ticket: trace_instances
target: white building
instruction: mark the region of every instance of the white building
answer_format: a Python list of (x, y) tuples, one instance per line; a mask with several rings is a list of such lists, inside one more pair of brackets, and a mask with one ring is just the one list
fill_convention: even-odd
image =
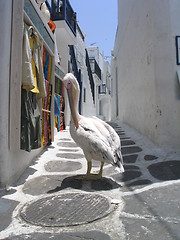
[[(25, 138), (21, 136), (22, 130), (22, 113), (24, 114), (21, 109), (22, 103), (21, 99), (22, 93), (22, 88), (21, 90), (23, 76), (25, 77), (22, 66), (24, 61), (23, 60), (25, 46), (24, 45), (25, 36), (24, 32), (25, 26), (32, 26), (32, 35), (36, 32), (41, 45), (41, 50), (38, 55), (38, 56), (42, 57), (43, 48), (46, 49), (48, 55), (52, 61), (52, 69), (54, 69), (54, 36), (51, 31), (36, 2), (32, 0), (19, 0), (15, 1), (9, 0), (7, 1), (0, 1), (0, 13), (2, 17), (2, 23), (0, 29), (2, 33), (0, 39), (1, 58), (0, 63), (0, 81), (1, 85), (0, 92), (1, 103), (0, 110), (0, 131), (1, 135), (0, 142), (0, 186), (4, 186), (16, 181), (30, 163), (34, 157), (38, 155), (43, 149), (40, 142), (38, 143), (38, 147), (31, 146), (33, 149), (22, 149), (22, 144), (21, 140)], [(51, 136), (53, 141), (54, 130), (54, 104), (52, 100), (50, 117), (51, 119)], [(38, 117), (42, 114), (42, 97), (37, 100), (40, 115)], [(54, 71), (52, 71), (49, 81), (54, 87)]]
[[(1, 103), (0, 110), (0, 131), (1, 135), (0, 142), (0, 188), (15, 182), (29, 165), (34, 157), (41, 153), (42, 150), (53, 141), (54, 137), (55, 118), (54, 111), (54, 95), (58, 94), (65, 99), (65, 125), (69, 125), (70, 115), (66, 93), (61, 80), (67, 72), (73, 72), (80, 83), (81, 91), (80, 105), (79, 109), (84, 116), (89, 116), (96, 115), (96, 97), (95, 85), (87, 50), (85, 45), (84, 36), (81, 31), (76, 22), (76, 13), (72, 10), (69, 0), (57, 1), (48, 0), (52, 13), (52, 18), (56, 25), (55, 34), (50, 29), (47, 18), (43, 14), (35, 0), (10, 0), (6, 1), (0, 1), (0, 11), (2, 18), (0, 44), (1, 53), (0, 74), (0, 81), (1, 85), (0, 92)], [(24, 64), (27, 63), (32, 67), (32, 59), (37, 61), (37, 58), (29, 58), (29, 62), (24, 60), (24, 53), (31, 52), (28, 56), (32, 56), (34, 49), (38, 49), (38, 63), (41, 58), (42, 68), (41, 77), (44, 75), (42, 82), (49, 96), (45, 100), (45, 95), (40, 97), (39, 92), (30, 92), (35, 88), (29, 89), (21, 82), (30, 75), (24, 74)], [(30, 107), (23, 109), (21, 108), (29, 101), (22, 99), (22, 96), (28, 96), (29, 92), (35, 101), (38, 111), (34, 111), (32, 115), (29, 112)], [(40, 79), (39, 65), (35, 62), (34, 65), (36, 69), (36, 78)], [(23, 130), (28, 126), (36, 128), (32, 130), (27, 128), (27, 135)], [(27, 109), (29, 116), (33, 116), (33, 120), (24, 115)], [(36, 44), (41, 44), (36, 48), (32, 47), (37, 38)], [(59, 53), (60, 61), (56, 53), (56, 46)], [(30, 138), (36, 136), (38, 132), (38, 139)], [(34, 119), (36, 123), (36, 118), (39, 124), (34, 124)], [(30, 44), (30, 37), (34, 39)], [(31, 75), (34, 80), (35, 73)], [(47, 124), (45, 129), (45, 121)], [(27, 29), (28, 34), (25, 34)], [(23, 145), (25, 143), (30, 145)]]
[(104, 60), (104, 55), (100, 52), (99, 47), (95, 46), (89, 46), (88, 49), (89, 58), (90, 58), (93, 75), (95, 81), (96, 103), (96, 115), (100, 118), (108, 122), (111, 118), (111, 106), (110, 102), (111, 98), (110, 96), (111, 86), (110, 63)]
[[(177, 55), (176, 36), (180, 36), (180, 2), (176, 0), (167, 0), (149, 1), (147, 0), (133, 1), (118, 0), (118, 25), (115, 42), (114, 49), (112, 53), (112, 79), (113, 83), (112, 94), (112, 119), (117, 118), (133, 127), (160, 146), (165, 148), (169, 151), (172, 148), (179, 150), (180, 146), (180, 126), (179, 122), (180, 116), (180, 85), (177, 73), (180, 69), (177, 60)], [(178, 47), (178, 55), (179, 53), (179, 45)]]

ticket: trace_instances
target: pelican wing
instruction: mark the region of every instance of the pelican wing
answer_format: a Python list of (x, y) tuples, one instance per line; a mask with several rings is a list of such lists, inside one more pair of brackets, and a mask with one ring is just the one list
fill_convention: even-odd
[[(93, 119), (95, 124), (98, 124), (96, 125), (98, 129), (99, 126), (103, 127), (102, 126), (108, 131), (107, 141), (108, 140), (110, 145), (111, 145), (113, 151), (117, 150), (117, 149), (121, 150), (121, 146), (120, 139), (115, 130), (108, 124), (100, 119), (96, 117), (91, 118)], [(102, 128), (99, 130), (102, 131)], [(100, 123), (102, 124), (99, 124)]]
[[(82, 116), (81, 115), (81, 119), (79, 121), (79, 129), (71, 128), (71, 134), (75, 142), (82, 148), (87, 159), (93, 159), (95, 160), (108, 162), (114, 165), (116, 161), (113, 150), (115, 147), (114, 139), (116, 139), (113, 134), (113, 130), (111, 133), (105, 123), (97, 118), (86, 118)], [(117, 142), (119, 144), (118, 139)]]
[(95, 123), (100, 122), (101, 122), (101, 123), (105, 128), (108, 132), (109, 133), (109, 137), (107, 138), (109, 141), (109, 143), (113, 152), (114, 156), (114, 161), (115, 165), (117, 165), (120, 169), (120, 171), (124, 172), (123, 163), (123, 158), (121, 152), (121, 144), (120, 139), (118, 135), (114, 129), (108, 124), (100, 119), (96, 117), (93, 117), (93, 119), (97, 122)]

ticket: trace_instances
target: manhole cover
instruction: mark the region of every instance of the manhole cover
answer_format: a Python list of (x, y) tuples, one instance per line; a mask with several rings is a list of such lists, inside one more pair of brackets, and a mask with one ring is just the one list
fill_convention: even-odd
[(28, 222), (32, 224), (43, 226), (53, 227), (60, 226), (70, 226), (88, 223), (103, 217), (107, 215), (111, 211), (110, 202), (107, 198), (98, 194), (71, 193), (64, 194), (55, 195), (39, 199), (38, 200), (25, 205), (22, 209), (20, 214), (23, 219)]

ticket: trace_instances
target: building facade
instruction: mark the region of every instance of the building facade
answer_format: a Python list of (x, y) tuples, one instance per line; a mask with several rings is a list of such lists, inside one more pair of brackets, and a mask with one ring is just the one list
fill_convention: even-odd
[(146, 136), (158, 145), (165, 148), (169, 151), (173, 149), (179, 150), (180, 146), (180, 127), (179, 123), (180, 115), (180, 86), (177, 72), (180, 70), (178, 59), (179, 47), (176, 43), (177, 36), (180, 36), (180, 22), (179, 20), (180, 2), (176, 0), (169, 0), (149, 1), (145, 0), (135, 1), (137, 0), (130, 1), (118, 0), (118, 25), (114, 48), (112, 52), (112, 63), (111, 67), (112, 73), (112, 118), (115, 119), (117, 118), (133, 127)]
[[(70, 117), (70, 110), (66, 92), (63, 85), (62, 79), (67, 72), (72, 72), (76, 77), (80, 86), (80, 91), (79, 112), (85, 116), (96, 116), (99, 95), (96, 84), (96, 75), (94, 75), (88, 51), (85, 42), (85, 35), (81, 30), (76, 21), (76, 14), (72, 8), (68, 0), (57, 1), (53, 0), (44, 1), (26, 0), (10, 0), (8, 1), (0, 1), (0, 11), (2, 19), (0, 45), (2, 57), (0, 67), (0, 83), (1, 81), (0, 97), (2, 103), (0, 107), (0, 131), (1, 135), (0, 144), (0, 187), (4, 187), (15, 182), (29, 165), (33, 159), (43, 151), (54, 139), (54, 135), (59, 131), (64, 129), (69, 125)], [(97, 69), (101, 69), (97, 63)], [(103, 61), (100, 63), (103, 67)]]

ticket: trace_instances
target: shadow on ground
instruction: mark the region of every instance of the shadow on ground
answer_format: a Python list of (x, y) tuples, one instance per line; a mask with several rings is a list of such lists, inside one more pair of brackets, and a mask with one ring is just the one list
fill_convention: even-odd
[(73, 189), (77, 189), (91, 192), (94, 191), (106, 191), (119, 188), (121, 187), (121, 185), (117, 183), (117, 182), (110, 178), (106, 178), (104, 177), (98, 180), (87, 180), (85, 179), (85, 175), (63, 176), (57, 175), (43, 175), (30, 180), (25, 183), (23, 188), (23, 192), (26, 194), (35, 195), (33, 196), (49, 193), (47, 194), (53, 193), (64, 190), (69, 188)]

